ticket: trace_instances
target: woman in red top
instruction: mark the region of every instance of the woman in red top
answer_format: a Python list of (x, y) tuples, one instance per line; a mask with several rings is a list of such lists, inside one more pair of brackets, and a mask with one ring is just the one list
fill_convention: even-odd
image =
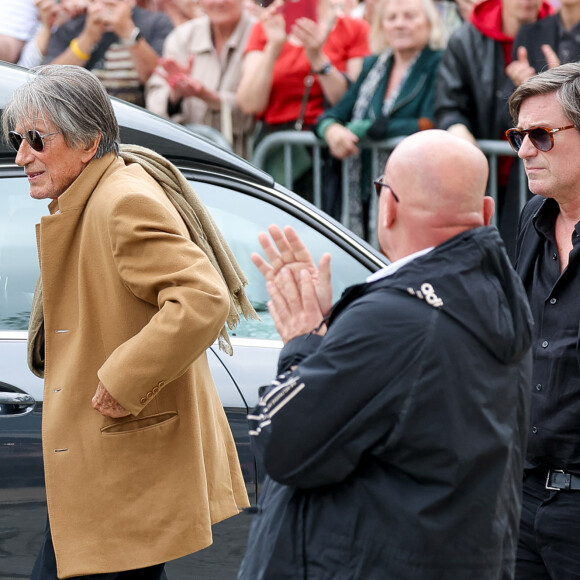
[[(287, 36), (285, 19), (281, 11), (283, 0), (279, 0), (263, 11), (261, 19), (255, 26), (248, 42), (243, 64), (242, 76), (237, 93), (238, 104), (245, 113), (253, 114), (266, 125), (262, 134), (294, 128), (295, 122), (301, 118), (303, 129), (309, 129), (313, 127), (327, 104), (331, 106), (337, 103), (347, 90), (349, 83), (357, 78), (362, 68), (363, 58), (369, 54), (369, 25), (364, 21), (337, 14), (332, 5), (332, 0), (318, 0), (318, 17), (316, 21), (306, 18), (297, 19)], [(306, 101), (305, 81), (309, 75), (313, 75), (313, 83)]]

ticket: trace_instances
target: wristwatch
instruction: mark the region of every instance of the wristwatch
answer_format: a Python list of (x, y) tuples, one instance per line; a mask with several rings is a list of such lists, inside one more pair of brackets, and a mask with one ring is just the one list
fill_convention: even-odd
[(332, 71), (333, 67), (332, 63), (328, 62), (319, 70), (315, 71), (313, 71), (314, 74), (321, 75), (326, 75), (330, 73)]
[(119, 42), (121, 45), (128, 48), (134, 46), (142, 37), (142, 33), (138, 27), (134, 27), (129, 37), (125, 39), (121, 38)]

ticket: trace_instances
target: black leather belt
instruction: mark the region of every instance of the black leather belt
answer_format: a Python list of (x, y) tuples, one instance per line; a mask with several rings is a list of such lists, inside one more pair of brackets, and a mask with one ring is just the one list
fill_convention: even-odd
[(560, 470), (549, 470), (546, 479), (545, 488), (549, 490), (560, 491), (580, 491), (580, 477)]

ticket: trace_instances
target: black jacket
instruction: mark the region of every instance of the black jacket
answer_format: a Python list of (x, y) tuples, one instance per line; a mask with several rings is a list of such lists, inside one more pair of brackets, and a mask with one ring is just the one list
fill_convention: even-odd
[(520, 511), (522, 470), (528, 418), (528, 395), (531, 367), (531, 317), (522, 285), (510, 264), (496, 229), (480, 228), (461, 234), (406, 265), (389, 277), (350, 288), (335, 306), (327, 336), (306, 335), (290, 341), (281, 352), (278, 378), (270, 385), (249, 417), (254, 447), (268, 474), (239, 578), (246, 580), (390, 580), (479, 580), (512, 578)]
[(507, 102), (510, 95), (505, 73), (506, 63), (501, 43), (483, 34), (472, 23), (465, 23), (452, 34), (439, 66), (435, 104), (435, 121), (438, 128), (446, 130), (453, 124), (460, 123), (466, 125), (476, 139), (503, 139), (504, 133), (511, 125)]
[[(523, 46), (527, 49), (529, 64), (539, 73), (545, 71), (548, 67), (547, 61), (542, 51), (541, 46), (545, 44), (549, 45), (558, 54), (560, 39), (559, 31), (560, 23), (560, 15), (556, 14), (551, 16), (523, 26), (516, 37), (514, 44), (514, 55), (517, 55), (517, 51), (518, 47)], [(579, 53), (573, 61), (580, 59)]]

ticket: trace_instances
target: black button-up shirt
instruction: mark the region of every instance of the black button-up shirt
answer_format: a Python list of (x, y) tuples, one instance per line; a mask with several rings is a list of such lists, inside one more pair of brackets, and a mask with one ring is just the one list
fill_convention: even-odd
[(557, 52), (562, 64), (577, 61), (580, 54), (580, 23), (578, 24), (569, 31), (566, 30), (561, 21), (559, 21), (558, 48)]
[(580, 474), (580, 288), (580, 223), (576, 225), (572, 239), (573, 245), (567, 268), (560, 274), (560, 261), (555, 236), (555, 224), (559, 211), (558, 203), (551, 199), (540, 201), (537, 197), (530, 205), (540, 206), (535, 217), (524, 209), (519, 238), (517, 268), (523, 279), (535, 322), (534, 343), (533, 349), (534, 359), (533, 381), (531, 387), (531, 415), (527, 459), (527, 467), (538, 466), (559, 469)]

